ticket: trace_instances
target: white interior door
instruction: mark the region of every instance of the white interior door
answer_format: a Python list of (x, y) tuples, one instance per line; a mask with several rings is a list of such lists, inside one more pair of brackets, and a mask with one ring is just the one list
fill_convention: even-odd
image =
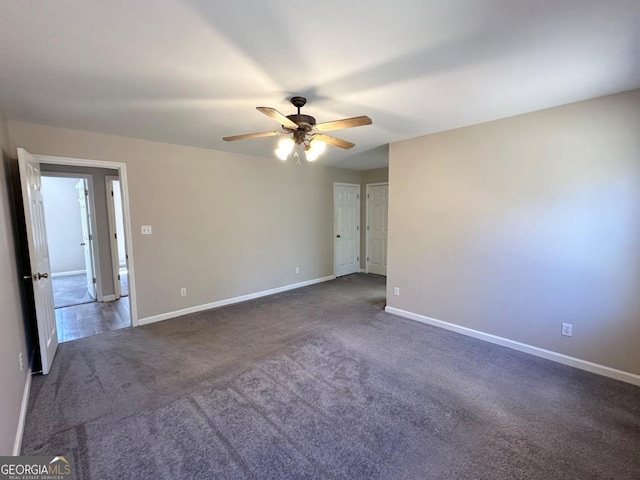
[(348, 184), (334, 184), (334, 209), (335, 259), (336, 263), (335, 268), (335, 272), (336, 276), (341, 276), (353, 273), (359, 272), (360, 254), (360, 186)]
[(84, 249), (85, 262), (86, 280), (87, 290), (92, 299), (96, 299), (96, 291), (94, 259), (93, 236), (91, 226), (91, 213), (88, 199), (89, 191), (86, 179), (80, 179), (76, 185), (78, 193), (78, 200), (80, 208), (80, 212), (82, 229), (82, 245)]
[(387, 248), (388, 226), (388, 184), (383, 184), (379, 185), (367, 185), (367, 272), (386, 276), (387, 268)]
[(119, 184), (118, 177), (106, 176), (107, 206), (110, 241), (112, 264), (114, 282), (115, 300), (121, 298), (120, 267), (120, 260), (121, 255), (120, 248), (124, 242), (124, 238), (120, 238), (122, 235), (118, 233), (116, 207), (116, 192), (119, 192)]
[(45, 222), (40, 169), (39, 162), (24, 149), (18, 148), (19, 167), (24, 208), (27, 238), (38, 330), (38, 338), (40, 349), (43, 374), (48, 374), (58, 345), (50, 266)]
[(122, 192), (120, 179), (112, 181), (113, 192), (116, 234), (117, 232), (118, 250), (119, 259), (118, 259), (119, 267), (126, 271), (127, 269), (127, 258), (128, 260), (127, 246), (125, 241), (126, 235), (125, 225), (123, 213)]

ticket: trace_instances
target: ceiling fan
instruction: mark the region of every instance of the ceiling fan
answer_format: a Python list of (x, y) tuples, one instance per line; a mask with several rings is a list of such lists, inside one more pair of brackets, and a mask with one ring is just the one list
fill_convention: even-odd
[(280, 159), (286, 160), (297, 145), (302, 145), (308, 161), (312, 161), (316, 159), (328, 144), (344, 149), (351, 149), (355, 144), (323, 133), (325, 132), (373, 124), (372, 120), (366, 116), (354, 117), (317, 124), (314, 117), (301, 113), (300, 109), (307, 103), (307, 99), (299, 96), (293, 96), (290, 101), (297, 109), (297, 113), (286, 116), (273, 108), (267, 107), (255, 107), (261, 112), (281, 124), (282, 130), (223, 137), (223, 141), (233, 141), (282, 135), (287, 135), (278, 144), (278, 148), (275, 152)]

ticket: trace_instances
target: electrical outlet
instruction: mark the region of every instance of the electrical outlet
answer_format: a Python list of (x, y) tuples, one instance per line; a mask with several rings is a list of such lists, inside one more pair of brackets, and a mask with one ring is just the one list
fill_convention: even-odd
[(394, 290), (393, 291), (395, 296), (399, 296), (400, 295), (400, 291), (399, 287), (394, 287)]
[(19, 356), (19, 361), (20, 371), (23, 371), (24, 367), (23, 357), (23, 353), (20, 353)]
[(572, 324), (564, 323), (562, 323), (562, 330), (561, 332), (563, 336), (572, 336)]
[(300, 273), (300, 268), (298, 267), (295, 268), (295, 273), (298, 274)]
[(182, 289), (181, 287), (180, 293), (182, 297), (186, 297), (187, 295), (187, 289), (183, 287)]
[(141, 226), (141, 234), (144, 235), (151, 235), (152, 233), (152, 227), (149, 225), (145, 225)]

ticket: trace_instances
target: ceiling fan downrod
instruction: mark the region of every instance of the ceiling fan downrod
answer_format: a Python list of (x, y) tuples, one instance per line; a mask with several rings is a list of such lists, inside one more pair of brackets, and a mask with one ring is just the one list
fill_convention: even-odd
[[(301, 142), (300, 138), (304, 139), (304, 135), (310, 132), (316, 124), (316, 119), (310, 115), (302, 114), (300, 110), (306, 104), (307, 100), (306, 98), (298, 96), (291, 97), (291, 102), (297, 109), (297, 113), (295, 114), (288, 115), (287, 118), (296, 124), (296, 128), (290, 127), (283, 125), (283, 128), (288, 131), (293, 133), (297, 144)], [(299, 131), (302, 136), (302, 137), (296, 135)]]
[(300, 115), (300, 109), (305, 105), (306, 105), (307, 100), (305, 97), (297, 96), (293, 96), (290, 101), (296, 108), (297, 106), (297, 114)]

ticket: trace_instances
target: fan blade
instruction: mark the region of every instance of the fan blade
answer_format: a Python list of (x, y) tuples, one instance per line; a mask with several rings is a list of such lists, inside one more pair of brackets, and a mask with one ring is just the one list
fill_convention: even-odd
[(323, 132), (342, 129), (350, 128), (372, 124), (372, 120), (366, 116), (361, 116), (339, 120), (317, 124), (314, 128), (316, 131)]
[(285, 127), (292, 129), (298, 129), (298, 124), (297, 124), (275, 109), (268, 107), (256, 107), (257, 110), (271, 118), (279, 123)]
[(271, 132), (265, 132), (241, 135), (225, 137), (222, 139), (225, 141), (233, 141), (249, 139), (254, 138), (258, 138), (274, 136), (278, 135), (283, 132), (273, 131)]
[(344, 149), (348, 149), (353, 148), (355, 144), (338, 138), (326, 135), (321, 134), (313, 135), (313, 140), (318, 140), (323, 141), (328, 144)]

